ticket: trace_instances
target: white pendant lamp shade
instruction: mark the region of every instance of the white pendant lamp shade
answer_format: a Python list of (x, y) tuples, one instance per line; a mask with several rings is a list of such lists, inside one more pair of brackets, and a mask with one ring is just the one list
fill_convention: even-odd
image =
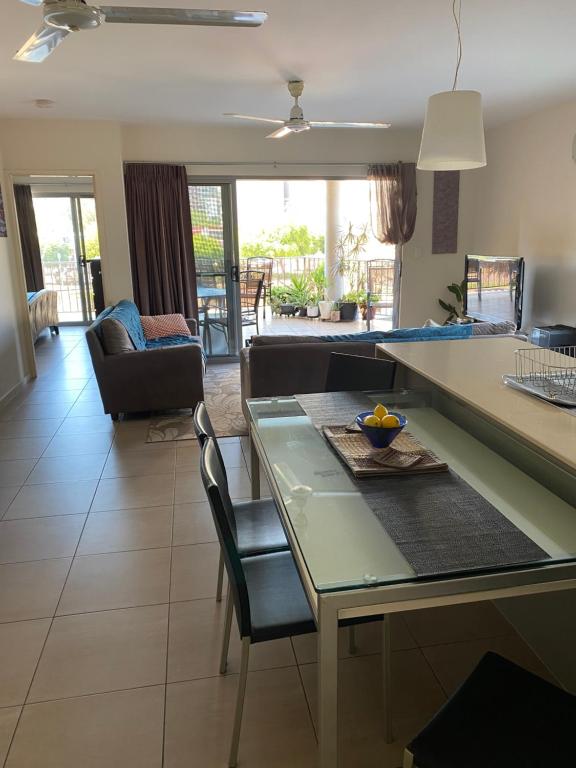
[(439, 170), (437, 171), (475, 169), (486, 165), (486, 157), (481, 95), (478, 91), (456, 90), (434, 94), (429, 98), (426, 113), (417, 168), (423, 170)]

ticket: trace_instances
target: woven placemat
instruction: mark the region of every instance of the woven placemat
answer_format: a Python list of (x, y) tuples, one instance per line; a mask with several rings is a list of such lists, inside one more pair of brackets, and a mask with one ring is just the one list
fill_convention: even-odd
[(294, 396), (297, 401), (316, 427), (336, 425), (352, 422), (359, 413), (373, 410), (375, 404), (369, 397), (362, 393), (352, 392), (334, 392), (332, 393), (306, 394)]
[(447, 470), (447, 464), (441, 461), (434, 453), (423, 446), (408, 432), (404, 431), (397, 436), (392, 446), (382, 449), (375, 449), (361, 431), (351, 431), (347, 425), (337, 425), (339, 426), (323, 427), (323, 433), (336, 452), (345, 462), (353, 474), (357, 477), (400, 474), (419, 474)]

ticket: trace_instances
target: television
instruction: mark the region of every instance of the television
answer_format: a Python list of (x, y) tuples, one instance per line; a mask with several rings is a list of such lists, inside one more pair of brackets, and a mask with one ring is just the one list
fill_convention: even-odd
[(522, 316), (524, 265), (524, 258), (499, 256), (467, 255), (465, 259), (465, 285), (463, 310), (466, 316), (475, 320), (493, 322), (509, 321), (515, 324), (517, 329), (521, 328)]

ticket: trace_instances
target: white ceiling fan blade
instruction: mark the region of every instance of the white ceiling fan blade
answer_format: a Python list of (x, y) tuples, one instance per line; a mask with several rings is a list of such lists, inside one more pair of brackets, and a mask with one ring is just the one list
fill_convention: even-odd
[(285, 126), (277, 130), (266, 136), (267, 139), (280, 139), (285, 137), (292, 133), (289, 127)]
[(319, 121), (310, 121), (310, 126), (323, 127), (345, 128), (349, 127), (370, 128), (390, 128), (392, 124), (383, 122), (341, 122)]
[(20, 2), (30, 5), (34, 6), (39, 7), (43, 5), (43, 0), (20, 0)]
[(223, 113), (223, 116), (228, 117), (239, 119), (263, 122), (275, 124), (282, 124), (286, 121), (279, 119), (272, 119), (256, 116), (247, 115), (232, 113)]
[(267, 14), (263, 12), (236, 11), (232, 10), (176, 9), (141, 7), (123, 7), (101, 6), (100, 9), (104, 14), (106, 22), (111, 23), (169, 24), (174, 25), (224, 26), (241, 27), (257, 27), (263, 24), (267, 18)]
[(44, 25), (31, 36), (15, 55), (14, 59), (20, 61), (36, 63), (40, 63), (46, 59), (64, 39), (69, 34), (68, 30)]

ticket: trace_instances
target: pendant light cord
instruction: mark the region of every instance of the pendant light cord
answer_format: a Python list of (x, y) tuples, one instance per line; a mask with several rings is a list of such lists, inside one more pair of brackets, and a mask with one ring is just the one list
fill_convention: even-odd
[(461, 25), (461, 0), (453, 0), (452, 10), (457, 32), (457, 59), (452, 91), (455, 91), (457, 87), (457, 83), (462, 57), (462, 48)]

